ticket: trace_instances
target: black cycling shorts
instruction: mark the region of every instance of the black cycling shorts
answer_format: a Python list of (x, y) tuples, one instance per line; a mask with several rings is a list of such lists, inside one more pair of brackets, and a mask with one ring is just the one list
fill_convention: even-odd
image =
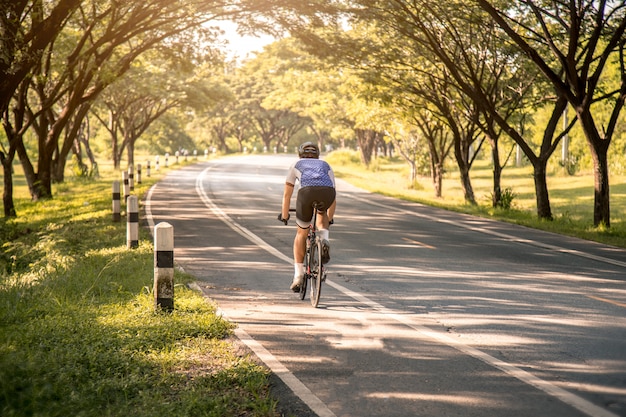
[(335, 188), (324, 186), (311, 186), (299, 189), (296, 202), (296, 223), (303, 228), (307, 228), (311, 222), (313, 215), (313, 204), (316, 202), (321, 203), (321, 207), (317, 207), (319, 211), (324, 212), (331, 206), (335, 199), (336, 195)]

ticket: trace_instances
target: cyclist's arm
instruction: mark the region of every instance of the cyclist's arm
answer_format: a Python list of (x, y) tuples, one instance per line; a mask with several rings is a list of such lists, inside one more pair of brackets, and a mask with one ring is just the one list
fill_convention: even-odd
[(294, 184), (287, 182), (285, 184), (283, 197), (282, 204), (281, 214), (283, 219), (288, 219), (289, 217), (289, 212), (290, 202), (294, 189)]

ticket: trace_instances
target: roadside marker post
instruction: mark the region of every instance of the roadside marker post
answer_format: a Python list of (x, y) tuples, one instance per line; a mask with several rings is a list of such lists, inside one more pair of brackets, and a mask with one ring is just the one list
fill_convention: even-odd
[(131, 164), (128, 168), (128, 172), (129, 184), (130, 191), (134, 191), (134, 168)]
[(156, 225), (154, 229), (154, 285), (155, 307), (167, 311), (172, 311), (174, 307), (174, 233), (173, 226), (165, 221)]
[(143, 165), (139, 164), (137, 166), (137, 184), (141, 184), (142, 183), (141, 178), (142, 170), (142, 166)]
[(112, 188), (112, 216), (113, 222), (121, 222), (121, 205), (120, 198), (121, 200), (120, 189), (120, 181), (113, 181)]
[(124, 198), (125, 204), (127, 204), (127, 200), (129, 195), (130, 195), (129, 184), (128, 172), (126, 171), (122, 171), (123, 185)]
[(127, 204), (127, 248), (132, 249), (137, 248), (139, 245), (138, 237), (139, 227), (138, 229), (139, 224), (138, 203), (136, 196), (133, 195), (128, 197)]

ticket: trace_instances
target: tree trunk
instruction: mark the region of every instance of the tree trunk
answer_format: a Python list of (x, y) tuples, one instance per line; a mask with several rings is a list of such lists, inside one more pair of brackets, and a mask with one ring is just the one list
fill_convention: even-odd
[(500, 163), (498, 141), (490, 139), (492, 151), (493, 175), (493, 181), (492, 204), (493, 207), (497, 207), (501, 206), (502, 199), (501, 180), (502, 171), (502, 167)]
[(595, 227), (602, 225), (610, 228), (610, 204), (609, 181), (607, 153), (608, 150), (604, 143), (600, 143), (599, 146), (591, 146), (594, 165), (594, 210), (593, 219)]
[(120, 169), (121, 161), (121, 153), (119, 145), (119, 141), (118, 137), (117, 132), (113, 133), (111, 130), (111, 135), (112, 155), (114, 168), (115, 170), (119, 170)]
[(533, 175), (535, 188), (536, 197), (537, 213), (539, 218), (544, 219), (553, 220), (552, 216), (546, 177), (547, 173), (547, 160), (539, 159), (534, 165)]
[(13, 197), (13, 174), (12, 165), (14, 156), (10, 155), (6, 156), (1, 150), (0, 152), (0, 161), (3, 167), (4, 179), (3, 201), (4, 211), (4, 217), (6, 218), (13, 217), (17, 216), (14, 204)]
[(462, 140), (455, 138), (455, 158), (459, 169), (461, 184), (464, 194), (464, 198), (466, 202), (472, 205), (476, 205), (475, 195), (473, 189), (469, 173), (471, 168), (470, 162), (469, 147), (462, 147)]
[[(16, 151), (20, 160), (28, 187), (33, 201), (37, 201), (43, 199), (52, 197), (51, 190), (50, 179), (48, 176), (47, 187), (45, 181), (42, 181), (41, 175), (35, 171), (33, 166), (28, 156), (22, 139), (18, 138), (16, 141)], [(41, 163), (41, 156), (40, 158), (40, 165)]]
[(370, 129), (355, 129), (356, 136), (359, 146), (361, 155), (361, 159), (365, 166), (369, 167), (374, 149), (379, 135), (378, 133)]
[[(52, 175), (53, 182), (60, 183), (64, 182), (65, 169), (68, 156), (77, 140), (81, 127), (90, 109), (91, 105), (88, 103), (80, 106), (74, 111), (73, 117), (69, 118), (67, 123), (65, 125), (65, 137), (61, 146), (52, 165), (53, 168)], [(56, 139), (57, 143), (59, 143), (61, 139)], [(59, 137), (62, 135), (59, 132)]]
[(597, 129), (592, 116), (588, 109), (577, 113), (578, 118), (581, 123), (585, 136), (590, 146), (594, 167), (594, 211), (593, 216), (594, 226), (603, 225), (610, 228), (610, 201), (609, 184), (608, 161), (607, 155), (610, 143), (610, 138), (602, 138)]
[(444, 170), (442, 161), (438, 161), (432, 165), (433, 172), (432, 175), (433, 184), (436, 198), (442, 198), (442, 186), (443, 174)]
[(132, 139), (128, 139), (127, 144), (127, 155), (128, 161), (127, 166), (129, 167), (133, 167), (135, 166), (134, 161), (134, 148), (135, 140)]

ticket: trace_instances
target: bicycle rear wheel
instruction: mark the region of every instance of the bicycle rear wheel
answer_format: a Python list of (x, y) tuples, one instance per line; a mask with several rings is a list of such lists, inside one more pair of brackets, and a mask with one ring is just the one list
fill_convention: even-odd
[(305, 273), (304, 274), (303, 281), (300, 287), (299, 296), (300, 300), (304, 300), (304, 299), (306, 295), (307, 287), (309, 279), (309, 271), (310, 257), (308, 253), (305, 253), (304, 265), (304, 269)]
[(320, 239), (316, 239), (315, 243), (311, 246), (310, 261), (310, 278), (311, 284), (310, 299), (312, 307), (316, 307), (318, 306), (321, 289), (321, 285), (323, 276), (322, 255), (322, 244)]
[(304, 300), (304, 299), (306, 295), (307, 287), (309, 279), (308, 273), (307, 275), (305, 272), (303, 279), (303, 281), (300, 287), (300, 289), (299, 296), (300, 300)]

